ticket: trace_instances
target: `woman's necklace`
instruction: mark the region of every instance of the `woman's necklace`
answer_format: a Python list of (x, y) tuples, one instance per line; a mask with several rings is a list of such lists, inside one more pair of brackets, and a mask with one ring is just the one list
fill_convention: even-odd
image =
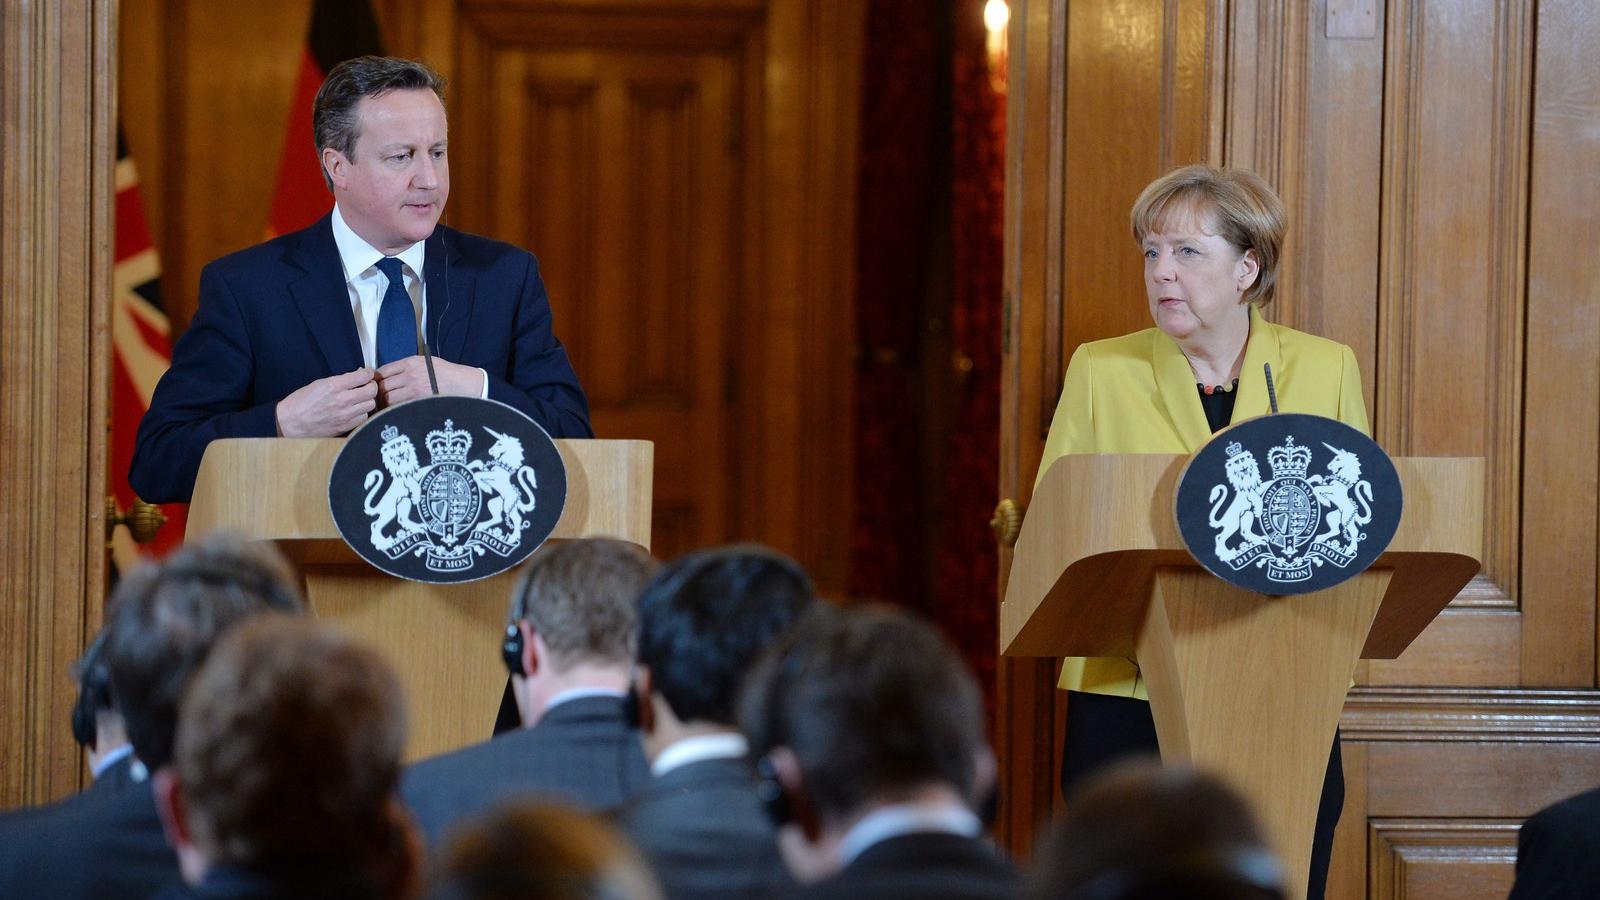
[(1230, 393), (1238, 386), (1239, 380), (1236, 376), (1229, 383), (1220, 385), (1212, 385), (1201, 382), (1197, 382), (1197, 386), (1205, 395), (1210, 396), (1219, 391), (1226, 393)]

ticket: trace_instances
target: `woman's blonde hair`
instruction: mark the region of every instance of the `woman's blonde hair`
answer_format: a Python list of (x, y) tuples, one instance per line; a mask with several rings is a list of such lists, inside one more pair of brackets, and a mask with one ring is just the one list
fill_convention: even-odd
[(1192, 213), (1241, 252), (1254, 251), (1260, 268), (1255, 282), (1244, 292), (1243, 300), (1260, 306), (1269, 303), (1274, 296), (1278, 263), (1285, 230), (1283, 202), (1258, 175), (1243, 169), (1222, 169), (1198, 163), (1173, 170), (1145, 187), (1132, 208), (1130, 219), (1134, 240), (1141, 245), (1149, 234), (1162, 229), (1175, 214)]

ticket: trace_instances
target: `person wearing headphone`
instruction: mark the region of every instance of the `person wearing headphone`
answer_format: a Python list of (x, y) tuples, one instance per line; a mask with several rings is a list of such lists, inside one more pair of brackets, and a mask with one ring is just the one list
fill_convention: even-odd
[(648, 779), (648, 768), (626, 703), (637, 640), (637, 598), (658, 564), (645, 550), (622, 540), (595, 538), (549, 543), (533, 554), (514, 596), (501, 648), (523, 727), (490, 740), (411, 765), (403, 777), (402, 794), (431, 845), (437, 845), (452, 824), (487, 811), (514, 794), (543, 794), (591, 812), (614, 812)]
[(735, 698), (748, 669), (766, 646), (813, 606), (815, 597), (809, 577), (794, 560), (757, 546), (732, 546), (689, 554), (665, 566), (640, 597), (640, 632), (636, 686), (644, 747), (651, 762), (652, 778), (622, 815), (623, 829), (653, 865), (667, 897), (712, 900), (767, 896), (791, 883), (777, 849), (775, 828), (763, 812), (747, 742), (734, 723)]
[(977, 684), (956, 652), (931, 626), (900, 612), (864, 607), (811, 615), (777, 643), (752, 672), (740, 708), (740, 722), (756, 758), (769, 813), (779, 824), (779, 847), (792, 873), (805, 884), (791, 896), (805, 900), (871, 897), (883, 900), (1000, 900), (1019, 896), (1021, 879), (1015, 867), (986, 841), (976, 808), (994, 784), (995, 760), (985, 738), (982, 701)]
[(134, 756), (127, 734), (125, 721), (112, 696), (109, 668), (103, 656), (107, 632), (102, 628), (73, 668), (73, 673), (78, 684), (78, 693), (72, 711), (71, 723), (75, 740), (86, 752), (93, 784), (89, 790), (118, 790), (127, 785), (144, 781), (147, 776), (145, 768)]

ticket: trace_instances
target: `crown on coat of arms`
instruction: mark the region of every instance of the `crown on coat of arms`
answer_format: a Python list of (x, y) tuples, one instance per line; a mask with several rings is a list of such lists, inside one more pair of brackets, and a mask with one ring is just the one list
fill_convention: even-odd
[(1285, 444), (1271, 448), (1268, 452), (1268, 460), (1275, 478), (1304, 478), (1312, 459), (1312, 450), (1302, 445), (1296, 445), (1293, 437), (1289, 436)]
[(430, 431), (424, 439), (433, 464), (452, 463), (465, 463), (472, 443), (472, 437), (469, 431), (453, 429), (453, 420), (446, 419), (443, 429)]
[(1227, 456), (1230, 460), (1244, 454), (1244, 450), (1240, 443), (1236, 441), (1232, 441), (1227, 444), (1226, 449)]

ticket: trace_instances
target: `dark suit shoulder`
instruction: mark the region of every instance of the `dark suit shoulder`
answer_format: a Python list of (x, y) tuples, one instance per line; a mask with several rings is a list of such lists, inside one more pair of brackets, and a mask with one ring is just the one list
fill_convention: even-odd
[(436, 230), (436, 236), (441, 239), (450, 265), (457, 265), (489, 273), (497, 271), (514, 272), (537, 265), (537, 260), (531, 252), (514, 244), (442, 226)]
[(75, 898), (145, 898), (180, 879), (176, 858), (165, 838), (149, 787), (133, 785), (128, 789), (105, 795), (82, 794), (43, 809), (18, 822), (22, 827), (0, 829), (0, 896)]
[(778, 851), (776, 830), (758, 799), (753, 771), (746, 760), (728, 758), (697, 761), (671, 770), (643, 787), (621, 816), (621, 827), (652, 865), (667, 897), (713, 900), (769, 896), (786, 888), (792, 883)]
[(1547, 807), (1528, 819), (1519, 831), (1515, 881), (1508, 900), (1539, 900), (1550, 898), (1600, 895), (1600, 788), (1571, 797)]
[(922, 898), (926, 900), (1010, 900), (1021, 895), (1022, 876), (1011, 862), (983, 841), (951, 834), (921, 833), (890, 838), (871, 846), (835, 876), (797, 890), (792, 896), (798, 900), (823, 900), (827, 898)]
[(609, 812), (620, 808), (649, 775), (638, 733), (627, 723), (621, 698), (587, 698), (566, 702), (549, 711), (534, 728), (511, 731), (488, 741), (411, 765), (402, 777), (401, 794), (431, 842), (437, 842), (449, 828), (466, 818), (478, 816), (504, 802), (520, 796), (544, 796), (593, 812)]
[(330, 215), (304, 229), (275, 237), (268, 240), (224, 255), (213, 260), (204, 269), (234, 277), (279, 270), (298, 254), (316, 249), (337, 259), (337, 246), (333, 240)]

